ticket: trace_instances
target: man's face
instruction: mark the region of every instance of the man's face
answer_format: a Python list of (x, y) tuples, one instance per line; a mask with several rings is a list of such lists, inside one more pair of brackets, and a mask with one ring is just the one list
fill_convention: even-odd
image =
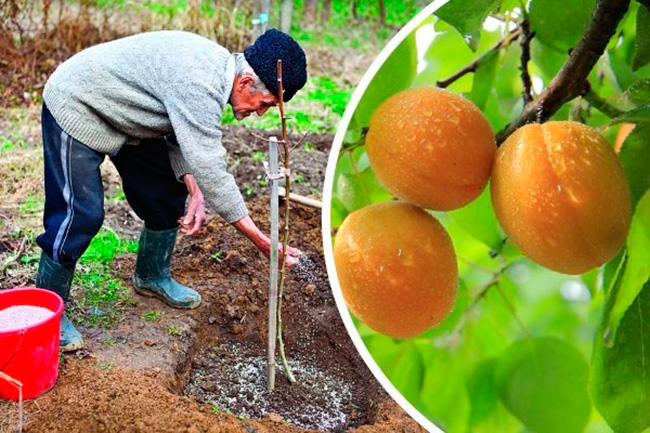
[(256, 80), (250, 75), (246, 74), (235, 78), (232, 92), (229, 101), (233, 109), (236, 119), (240, 121), (252, 114), (254, 111), (260, 117), (270, 108), (278, 104), (278, 100), (272, 93), (265, 91), (259, 91), (252, 88)]

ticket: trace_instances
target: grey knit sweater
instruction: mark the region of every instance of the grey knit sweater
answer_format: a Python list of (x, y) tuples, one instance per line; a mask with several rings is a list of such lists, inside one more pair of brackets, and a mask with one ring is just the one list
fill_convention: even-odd
[(60, 65), (46, 83), (43, 96), (45, 103), (61, 128), (74, 138), (93, 149), (106, 154), (116, 154), (123, 145), (137, 144), (142, 138), (175, 137), (178, 145), (168, 144), (159, 151), (169, 151), (172, 167), (177, 177), (190, 172), (194, 175), (208, 203), (229, 223), (239, 220), (247, 214), (246, 206), (232, 175), (227, 172), (225, 157), (226, 152), (221, 142), (220, 118), (231, 93), (235, 71), (234, 59), (226, 49), (212, 41), (191, 33), (175, 31), (145, 33), (97, 45), (80, 52)]

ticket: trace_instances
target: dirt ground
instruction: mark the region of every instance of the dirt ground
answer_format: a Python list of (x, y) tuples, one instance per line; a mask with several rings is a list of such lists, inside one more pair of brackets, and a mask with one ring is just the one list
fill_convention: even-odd
[[(121, 321), (112, 329), (81, 329), (89, 347), (73, 355), (62, 355), (59, 385), (40, 398), (25, 403), (27, 432), (168, 432), (286, 432), (309, 431), (408, 432), (424, 431), (382, 390), (357, 353), (341, 321), (329, 287), (322, 253), (321, 216), (318, 210), (296, 205), (292, 207), (291, 244), (304, 251), (306, 258), (291, 271), (283, 309), (287, 355), (299, 383), (290, 385), (278, 365), (276, 391), (268, 396), (265, 371), (268, 274), (268, 260), (231, 227), (213, 215), (204, 229), (194, 237), (180, 236), (171, 272), (180, 282), (198, 290), (204, 298), (200, 308), (190, 311), (175, 310), (158, 301), (133, 294)], [(246, 198), (250, 213), (263, 231), (268, 232), (268, 190), (263, 184), (263, 164), (253, 156), (256, 150), (266, 151), (264, 143), (253, 136), (262, 132), (230, 127), (224, 132), (224, 144), (230, 152), (229, 164), (239, 184), (252, 186)], [(312, 149), (299, 148), (293, 153), (294, 173), (303, 175), (304, 181), (296, 185), (297, 192), (319, 198), (331, 135), (311, 137)], [(124, 236), (136, 237), (140, 224), (125, 201), (107, 203), (107, 224)], [(129, 287), (136, 255), (128, 253), (118, 256), (112, 263), (124, 285)], [(0, 402), (0, 433), (16, 427), (16, 403)], [(119, 184), (115, 174), (109, 167), (105, 172), (107, 194)], [(149, 312), (158, 311), (156, 320), (146, 322), (142, 316)], [(15, 249), (14, 243), (2, 241), (0, 248)]]

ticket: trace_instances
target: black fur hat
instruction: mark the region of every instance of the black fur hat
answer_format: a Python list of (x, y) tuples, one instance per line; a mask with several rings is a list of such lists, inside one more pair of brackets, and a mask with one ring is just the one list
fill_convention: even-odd
[(277, 72), (277, 60), (282, 59), (282, 77), (285, 102), (290, 100), (305, 84), (307, 79), (306, 57), (304, 52), (297, 42), (288, 35), (276, 29), (269, 29), (251, 45), (245, 49), (244, 54), (247, 61), (264, 84), (268, 90), (278, 97)]

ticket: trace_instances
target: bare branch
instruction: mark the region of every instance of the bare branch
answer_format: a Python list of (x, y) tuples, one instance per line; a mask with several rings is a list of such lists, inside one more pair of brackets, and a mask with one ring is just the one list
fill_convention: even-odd
[[(279, 286), (277, 319), (277, 335), (282, 363), (287, 377), (291, 383), (295, 383), (296, 380), (292, 373), (285, 354), (282, 327), (282, 308), (283, 294), (286, 283), (287, 275), (286, 258), (287, 246), (289, 238), (290, 220), (290, 200), (285, 200), (285, 213), (283, 233), (281, 270)], [(290, 145), (287, 132), (286, 122), (287, 118), (285, 113), (283, 97), (282, 66), (282, 60), (277, 60), (277, 79), (279, 99), (279, 109), (281, 118), (282, 134), (284, 153), (284, 166), (286, 170), (290, 170)], [(291, 194), (290, 186), (291, 186), (290, 174), (285, 175), (285, 190), (287, 195)]]
[(629, 6), (630, 0), (599, 0), (586, 31), (576, 46), (571, 52), (567, 60), (555, 77), (537, 99), (525, 105), (522, 114), (504, 129), (497, 134), (497, 143), (500, 144), (519, 127), (532, 122), (544, 122), (550, 117), (565, 103), (584, 93), (585, 82), (590, 72), (606, 48), (607, 44), (615, 32), (618, 24), (625, 14)]

